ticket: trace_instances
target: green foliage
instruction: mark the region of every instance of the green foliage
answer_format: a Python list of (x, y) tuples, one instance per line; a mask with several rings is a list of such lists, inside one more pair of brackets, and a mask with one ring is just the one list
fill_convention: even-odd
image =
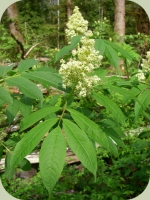
[[(149, 148), (150, 142), (149, 138), (147, 139), (140, 139), (134, 136), (130, 136), (124, 140), (126, 147), (123, 149), (119, 148), (119, 158), (115, 158), (110, 155), (108, 151), (102, 148), (97, 148), (98, 165), (97, 176), (97, 180), (94, 184), (91, 173), (87, 170), (80, 164), (79, 165), (65, 166), (63, 171), (59, 180), (56, 184), (52, 193), (51, 200), (56, 199), (71, 199), (75, 200), (80, 199), (99, 199), (101, 200), (106, 199), (108, 200), (114, 198), (121, 200), (131, 199), (136, 197), (142, 193), (147, 186), (150, 172), (149, 165), (150, 157), (150, 153)], [(48, 192), (44, 186), (42, 180), (41, 175), (42, 174), (38, 172), (30, 181), (19, 178), (8, 181), (5, 176), (5, 174), (1, 175), (3, 185), (8, 192), (13, 196), (20, 199), (48, 199)], [(56, 137), (56, 135), (51, 136), (49, 134), (48, 138), (52, 137)], [(55, 155), (59, 157), (59, 154)], [(52, 144), (54, 149), (53, 142)], [(58, 168), (54, 168), (55, 170)], [(42, 152), (45, 153), (46, 151)]]
[(28, 97), (35, 99), (40, 99), (41, 103), (43, 101), (43, 97), (41, 92), (39, 88), (33, 83), (27, 79), (23, 77), (19, 76), (17, 76), (13, 77), (11, 79), (11, 77), (8, 79), (6, 79), (6, 84), (7, 82), (9, 86), (17, 86), (20, 90), (25, 95)]
[[(26, 130), (27, 132), (20, 141), (16, 144), (11, 157), (8, 154), (6, 158), (6, 177), (11, 180), (15, 167), (19, 166), (24, 169), (26, 165), (22, 163), (25, 156), (32, 152), (40, 142), (46, 133), (50, 131), (48, 135), (44, 140), (43, 144), (40, 151), (40, 165), (41, 173), (45, 187), (47, 188), (50, 194), (62, 171), (65, 159), (65, 138), (68, 144), (70, 147), (78, 157), (83, 165), (96, 177), (97, 167), (97, 163), (95, 147), (95, 142), (110, 152), (117, 158), (119, 154), (116, 144), (122, 148), (126, 148), (121, 138), (122, 138), (123, 134), (120, 136), (121, 131), (118, 126), (126, 127), (126, 121), (131, 117), (127, 115), (126, 107), (121, 107), (115, 103), (115, 100), (110, 98), (114, 92), (124, 96), (123, 97), (122, 102), (125, 98), (130, 103), (134, 98), (135, 104), (135, 115), (139, 109), (138, 116), (148, 105), (147, 101), (149, 93), (148, 90), (143, 92), (142, 94), (138, 92), (135, 96), (126, 90), (127, 85), (129, 85), (131, 90), (134, 86), (134, 82), (124, 81), (120, 78), (104, 78), (105, 82), (105, 87), (102, 83), (95, 87), (95, 91), (90, 98), (93, 98), (93, 104), (94, 108), (92, 108), (93, 117), (90, 119), (84, 114), (73, 108), (75, 104), (79, 111), (82, 105), (82, 101), (78, 104), (76, 98), (69, 103), (71, 96), (70, 94), (64, 93), (59, 107), (55, 105), (59, 99), (59, 95), (56, 99), (56, 101), (50, 100), (48, 104), (43, 103), (42, 108), (39, 109), (33, 112), (29, 115), (26, 114), (32, 111), (31, 110), (32, 100), (27, 107), (28, 111), (22, 111), (26, 109), (26, 98), (31, 99), (31, 97), (36, 100), (37, 98), (42, 99), (43, 97), (41, 91), (36, 95), (32, 93), (32, 88), (37, 87), (35, 83), (31, 81), (29, 85), (28, 84), (29, 80), (24, 77), (30, 77), (30, 74), (36, 74), (36, 79), (32, 79), (38, 81), (38, 73), (45, 73), (58, 76), (57, 73), (52, 70), (45, 71), (46, 68), (34, 70), (31, 70), (31, 66), (35, 64), (32, 60), (32, 65), (30, 64), (30, 60), (26, 62), (24, 61), (25, 70), (22, 69), (23, 77), (20, 73), (18, 68), (15, 73), (15, 74), (9, 77), (10, 70), (3, 78), (3, 82), (6, 78), (6, 83), (18, 86), (22, 92), (21, 96), (12, 96), (7, 92), (2, 93), (7, 94), (5, 98), (2, 95), (1, 99), (8, 103), (7, 110), (7, 116), (10, 123), (11, 123), (20, 109), (24, 117), (21, 121), (21, 127), (20, 132)], [(100, 114), (104, 121), (101, 122), (96, 120), (99, 113), (94, 111), (99, 106), (104, 106), (106, 110)], [(46, 81), (41, 81), (42, 77), (39, 76), (39, 82), (47, 86), (51, 86), (51, 82)], [(54, 82), (53, 86), (58, 87), (57, 80), (53, 78)], [(53, 117), (47, 118), (50, 114), (57, 112)], [(65, 137), (64, 139), (61, 129), (64, 130)], [(83, 105), (87, 110), (88, 103)], [(59, 168), (54, 167), (58, 164), (59, 161)], [(29, 87), (24, 87), (25, 82)], [(5, 144), (9, 147), (7, 140)], [(48, 170), (50, 174), (46, 174)], [(25, 106), (22, 108), (22, 103)], [(134, 108), (131, 112), (134, 113)], [(42, 120), (39, 124), (36, 123)], [(4, 91), (6, 90), (2, 87), (1, 87)], [(109, 115), (110, 120), (107, 119)], [(27, 168), (29, 167), (26, 162)], [(113, 121), (115, 118), (115, 124)], [(52, 156), (46, 156), (52, 154)], [(67, 103), (68, 101), (68, 105), (66, 108)]]
[(139, 95), (138, 100), (141, 102), (142, 106), (142, 108), (137, 102), (135, 105), (135, 114), (136, 118), (142, 113), (143, 109), (145, 110), (148, 106), (149, 105), (150, 91), (148, 90), (145, 91), (141, 94)]
[(71, 40), (71, 44), (62, 48), (56, 55), (55, 58), (55, 63), (57, 61), (65, 55), (69, 53), (70, 51), (76, 47), (79, 42), (81, 38), (81, 36), (77, 35), (79, 36), (74, 36)]
[(18, 71), (21, 72), (27, 71), (27, 70), (38, 63), (39, 62), (33, 59), (27, 59), (29, 60), (24, 60), (19, 63), (18, 67)]
[(11, 66), (4, 66), (6, 67), (0, 66), (0, 77), (2, 77), (6, 75), (10, 70), (13, 70), (11, 69), (15, 66), (13, 65), (9, 65)]
[(24, 158), (19, 165), (19, 166), (22, 170), (27, 171), (31, 169), (31, 163), (25, 158)]
[[(18, 52), (17, 45), (13, 38), (12, 39), (9, 33), (5, 28), (3, 24), (0, 24), (1, 35), (0, 40), (0, 50), (1, 54), (0, 55), (0, 63), (4, 63), (4, 61), (9, 63), (13, 61), (15, 61), (18, 56)], [(0, 77), (1, 75), (2, 73), (0, 73)], [(0, 71), (1, 72), (1, 68)]]
[(142, 57), (146, 55), (146, 53), (150, 48), (150, 39), (149, 35), (147, 35), (143, 33), (138, 33), (136, 34), (128, 35), (128, 33), (125, 37), (125, 41), (126, 43), (131, 45), (137, 53), (141, 55)]
[(113, 28), (111, 24), (110, 23), (110, 22), (105, 16), (104, 19), (97, 21), (94, 22), (93, 27), (93, 32), (94, 38), (108, 39), (112, 39), (114, 36)]
[(6, 156), (5, 163), (5, 174), (8, 180), (11, 180), (13, 176), (15, 171), (14, 168), (11, 168), (10, 165), (11, 158), (12, 156), (10, 152), (8, 152)]
[(43, 118), (50, 114), (51, 113), (55, 112), (59, 110), (60, 110), (60, 108), (55, 106), (56, 107), (51, 106), (50, 107), (46, 107), (41, 109), (36, 112), (35, 112), (28, 116), (22, 119), (20, 125), (21, 123), (21, 127), (20, 131), (23, 131), (28, 128), (35, 124), (35, 123), (39, 121)]
[(104, 148), (109, 149), (109, 146), (107, 138), (105, 134), (99, 127), (99, 126), (87, 117), (81, 113), (75, 110), (71, 109), (67, 109), (70, 113), (72, 117), (77, 124), (82, 130), (88, 134), (88, 137), (92, 139), (92, 140), (97, 142), (98, 144), (103, 146)]
[(13, 100), (9, 93), (2, 87), (0, 87), (0, 98), (1, 100), (10, 104), (14, 103), (13, 102)]
[(95, 93), (93, 94), (94, 100), (95, 98), (100, 105), (101, 105), (101, 104), (106, 107), (106, 109), (114, 116), (118, 123), (124, 124), (125, 122), (125, 117), (121, 110), (117, 105), (117, 104), (108, 98), (106, 97), (101, 93)]
[(47, 120), (46, 121), (39, 124), (28, 132), (29, 133), (25, 135), (22, 140), (19, 141), (16, 146), (11, 159), (11, 163), (10, 164), (12, 169), (18, 165), (23, 159), (26, 155), (30, 154), (31, 152), (38, 144), (44, 136), (47, 131), (51, 129), (51, 128), (57, 121), (57, 119), (55, 118)]
[[(6, 157), (6, 177), (10, 180), (13, 176), (14, 171), (17, 166), (23, 169), (29, 169), (31, 165), (23, 158), (33, 151), (41, 141), (46, 133), (48, 133), (44, 141), (40, 150), (40, 169), (43, 182), (49, 193), (51, 196), (52, 191), (62, 172), (65, 160), (66, 151), (66, 142), (80, 160), (84, 167), (94, 174), (95, 178), (98, 171), (97, 159), (95, 146), (95, 142), (100, 145), (101, 148), (109, 151), (114, 158), (120, 157), (119, 156), (117, 145), (121, 148), (125, 149), (125, 145), (122, 139), (125, 137), (120, 128), (121, 125), (123, 128), (128, 127), (128, 121), (132, 119), (127, 110), (134, 101), (134, 105), (131, 112), (136, 120), (137, 113), (138, 111), (138, 117), (148, 107), (148, 100), (149, 90), (144, 91), (147, 87), (141, 87), (140, 83), (136, 84), (143, 92), (137, 92), (133, 94), (127, 90), (135, 88), (134, 81), (125, 81), (118, 77), (106, 77), (106, 72), (103, 72), (103, 79), (105, 82), (105, 86), (101, 83), (96, 86), (91, 97), (86, 97), (91, 99), (91, 103), (90, 107), (86, 102), (86, 98), (80, 100), (77, 98), (72, 99), (72, 91), (68, 92), (64, 90), (62, 95), (54, 96), (48, 102), (44, 102), (41, 104), (37, 99), (43, 99), (43, 96), (41, 92), (34, 82), (28, 80), (27, 78), (37, 82), (39, 77), (39, 82), (48, 88), (50, 86), (55, 86), (56, 89), (60, 89), (58, 82), (61, 83), (61, 78), (59, 74), (55, 71), (45, 67), (43, 68), (32, 69), (31, 67), (35, 64), (33, 60), (22, 61), (25, 68), (16, 69), (13, 74), (9, 71), (3, 76), (1, 89), (5, 91), (1, 98), (4, 103), (7, 102), (6, 112), (9, 123), (12, 123), (18, 111), (22, 112), (20, 132), (24, 131), (26, 132), (20, 141), (16, 140), (14, 144), (11, 142), (6, 140), (5, 145), (13, 151), (12, 155), (8, 153)], [(2, 87), (6, 79), (5, 88), (9, 89), (9, 85), (13, 85), (18, 86), (22, 94), (16, 95), (10, 94)], [(49, 82), (46, 73), (51, 76), (60, 77), (59, 79), (53, 79), (53, 85), (50, 80)], [(123, 96), (118, 103), (113, 97), (115, 93)], [(36, 101), (40, 103), (35, 109), (33, 113), (31, 106)], [(93, 114), (90, 120), (88, 113), (84, 109), (86, 109)], [(38, 88), (37, 94), (32, 92), (34, 87)], [(101, 77), (100, 73), (97, 71), (94, 73)], [(104, 106), (103, 111), (97, 107)], [(30, 87), (25, 87), (24, 83), (26, 83)], [(41, 74), (45, 72), (45, 77)], [(126, 101), (126, 106), (122, 106)], [(98, 120), (99, 117), (104, 120)], [(134, 108), (136, 112), (134, 114)], [(56, 167), (58, 164), (59, 168)]]

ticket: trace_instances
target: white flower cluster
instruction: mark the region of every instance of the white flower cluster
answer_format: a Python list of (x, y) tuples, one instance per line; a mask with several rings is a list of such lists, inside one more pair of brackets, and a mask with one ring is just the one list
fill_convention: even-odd
[(144, 82), (145, 80), (145, 76), (142, 70), (140, 69), (139, 69), (137, 74), (136, 75), (136, 76), (140, 82)]
[(73, 15), (71, 16), (67, 25), (68, 28), (66, 32), (68, 40), (69, 39), (70, 39), (74, 36), (79, 34), (83, 35), (76, 49), (72, 50), (72, 57), (68, 60), (66, 61), (62, 59), (60, 62), (61, 62), (61, 66), (59, 72), (59, 73), (63, 75), (63, 86), (64, 88), (69, 87), (75, 87), (75, 88), (74, 92), (80, 97), (85, 97), (91, 93), (92, 88), (100, 79), (99, 77), (95, 75), (93, 76), (89, 76), (89, 73), (93, 72), (93, 70), (99, 68), (101, 64), (101, 61), (103, 57), (99, 55), (99, 51), (96, 51), (94, 47), (94, 43), (95, 43), (94, 39), (89, 38), (93, 35), (92, 31), (88, 30), (87, 26), (88, 22), (84, 20), (80, 12), (78, 7), (75, 7), (74, 12), (73, 10)]
[(146, 57), (146, 59), (142, 59), (142, 65), (141, 63), (142, 69), (144, 72), (149, 72), (150, 70), (150, 51), (148, 51)]
[(69, 19), (69, 21), (66, 26), (67, 26), (67, 29), (65, 30), (66, 36), (68, 40), (69, 42), (73, 36), (79, 35), (83, 35), (87, 32), (88, 28), (88, 21), (83, 19), (81, 12), (80, 14), (79, 9), (76, 5), (73, 11), (73, 13)]
[(144, 74), (148, 72), (150, 72), (150, 51), (148, 51), (146, 57), (146, 59), (142, 59), (142, 65), (141, 63), (142, 70), (140, 69), (138, 70), (138, 74), (135, 75), (137, 76), (139, 81), (144, 82), (145, 78), (145, 75)]
[(101, 79), (95, 75), (96, 76), (88, 76), (89, 73), (93, 72), (93, 70), (100, 67), (102, 58), (98, 51), (95, 50), (94, 45), (94, 40), (84, 36), (81, 39), (81, 46), (78, 46), (77, 50), (73, 50), (72, 53), (72, 58), (69, 59), (69, 61), (61, 60), (61, 66), (59, 72), (59, 73), (63, 75), (63, 86), (64, 88), (69, 87), (71, 87), (75, 85), (75, 91), (78, 95), (80, 97), (85, 97), (85, 96), (90, 94), (93, 86), (94, 85)]

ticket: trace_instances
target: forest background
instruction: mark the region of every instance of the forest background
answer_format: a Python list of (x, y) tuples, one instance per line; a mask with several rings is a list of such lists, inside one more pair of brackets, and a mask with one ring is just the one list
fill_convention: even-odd
[[(95, 27), (95, 21), (100, 21), (99, 31), (102, 38), (109, 39), (114, 37), (115, 26), (118, 22), (115, 19), (115, 1), (111, 0), (88, 0), (82, 2), (78, 0), (70, 1), (72, 0), (60, 0), (62, 1), (54, 0), (49, 1), (45, 0), (44, 1), (32, 0), (26, 0), (18, 3), (13, 4), (4, 14), (2, 18), (1, 25), (0, 49), (2, 53), (1, 52), (0, 59), (0, 63), (7, 62), (16, 62), (20, 60), (24, 56), (27, 58), (49, 58), (47, 60), (51, 58), (56, 48), (61, 48), (67, 44), (64, 32), (66, 27), (66, 24), (70, 16), (75, 5), (77, 5), (80, 9), (80, 11), (85, 19), (89, 21), (89, 29), (93, 30)], [(145, 55), (147, 50), (149, 47), (148, 41), (149, 29), (150, 29), (149, 20), (147, 15), (141, 6), (129, 1), (125, 1), (125, 28), (124, 26), (125, 37), (124, 38), (126, 43), (130, 43), (141, 56)], [(17, 20), (14, 25), (15, 29), (19, 32), (13, 33), (11, 30), (10, 21), (13, 21), (13, 19)], [(140, 45), (140, 49), (136, 49), (138, 45)]]

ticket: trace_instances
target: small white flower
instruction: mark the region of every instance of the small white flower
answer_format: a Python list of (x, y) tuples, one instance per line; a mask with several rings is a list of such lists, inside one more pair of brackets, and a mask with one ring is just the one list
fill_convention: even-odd
[(145, 80), (145, 76), (142, 70), (139, 69), (137, 74), (136, 75), (136, 76), (140, 82), (143, 82)]

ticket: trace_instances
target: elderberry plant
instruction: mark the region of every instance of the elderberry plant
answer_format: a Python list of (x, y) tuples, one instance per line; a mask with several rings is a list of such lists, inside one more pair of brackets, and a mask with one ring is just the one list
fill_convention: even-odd
[[(76, 155), (83, 165), (86, 168), (93, 174), (96, 182), (97, 166), (97, 161), (96, 148), (97, 144), (111, 153), (116, 157), (118, 156), (118, 149), (116, 145), (123, 149), (125, 145), (122, 139), (125, 135), (122, 129), (126, 124), (128, 118), (126, 110), (123, 106), (119, 106), (111, 97), (112, 93), (118, 93), (123, 96), (123, 101), (130, 101), (134, 100), (135, 111), (133, 111), (136, 120), (143, 112), (148, 117), (146, 110), (149, 101), (150, 93), (147, 89), (142, 93), (143, 87), (136, 88), (134, 81), (126, 81), (119, 77), (106, 77), (106, 70), (101, 68), (103, 53), (107, 56), (111, 64), (117, 69), (119, 61), (118, 51), (121, 57), (132, 61), (132, 56), (118, 45), (108, 41), (100, 39), (92, 38), (92, 31), (88, 30), (87, 24), (76, 6), (73, 14), (68, 23), (66, 32), (68, 40), (68, 46), (63, 47), (56, 55), (53, 65), (60, 60), (60, 66), (59, 73), (53, 68), (45, 66), (34, 68), (39, 62), (33, 59), (21, 61), (16, 70), (13, 69), (13, 65), (6, 67), (0, 66), (0, 104), (6, 106), (6, 114), (8, 122), (11, 125), (18, 114), (21, 116), (20, 128), (19, 133), (25, 133), (21, 140), (17, 139), (11, 142), (1, 140), (0, 146), (7, 150), (5, 162), (5, 174), (8, 179), (12, 179), (16, 166), (25, 169), (29, 162), (25, 157), (33, 151), (39, 144), (42, 140), (42, 144), (39, 154), (39, 163), (41, 176), (44, 184), (49, 193), (49, 200), (52, 191), (62, 172), (64, 166), (66, 155), (66, 147), (69, 146)], [(44, 100), (42, 92), (36, 83), (39, 83), (49, 91), (52, 97), (47, 101)], [(19, 87), (19, 94), (12, 94), (9, 89), (13, 86)], [(57, 90), (56, 94), (51, 93), (52, 89)], [(38, 103), (34, 111), (31, 109)]]

